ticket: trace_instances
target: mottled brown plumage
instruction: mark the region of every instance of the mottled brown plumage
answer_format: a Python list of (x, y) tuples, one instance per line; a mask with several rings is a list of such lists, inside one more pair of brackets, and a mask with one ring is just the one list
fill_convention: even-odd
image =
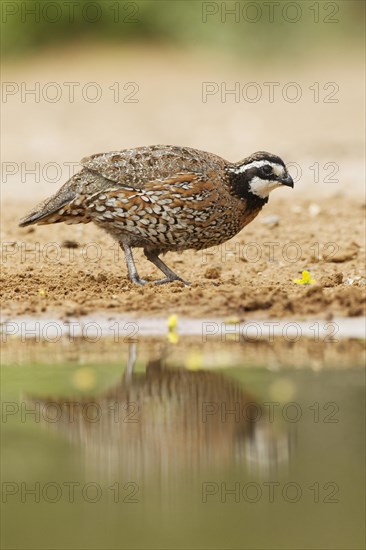
[(152, 146), (93, 155), (82, 160), (83, 169), (62, 186), (56, 194), (44, 202), (20, 222), (20, 226), (64, 222), (68, 224), (94, 222), (118, 240), (125, 252), (130, 279), (142, 285), (146, 282), (138, 276), (133, 260), (131, 247), (142, 247), (147, 258), (155, 264), (167, 277), (158, 283), (181, 279), (157, 257), (161, 253), (191, 249), (199, 250), (223, 243), (238, 233), (242, 228), (253, 220), (267, 201), (270, 190), (282, 184), (293, 187), (293, 183), (281, 158), (265, 152), (258, 152), (238, 163), (230, 163), (215, 155), (189, 148), (169, 146)]

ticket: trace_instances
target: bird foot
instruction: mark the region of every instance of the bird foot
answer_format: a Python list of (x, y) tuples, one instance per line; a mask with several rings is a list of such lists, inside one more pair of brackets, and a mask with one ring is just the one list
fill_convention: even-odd
[(137, 276), (130, 279), (131, 281), (132, 282), (138, 285), (142, 286), (148, 283), (149, 282)]

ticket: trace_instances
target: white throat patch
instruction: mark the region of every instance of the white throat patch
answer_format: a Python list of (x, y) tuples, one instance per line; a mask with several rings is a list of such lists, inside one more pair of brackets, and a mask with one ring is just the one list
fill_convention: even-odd
[[(250, 181), (249, 186), (251, 192), (262, 198), (266, 198), (272, 190), (281, 186), (281, 184), (279, 181), (267, 180), (263, 179), (258, 176), (256, 176)], [(260, 168), (269, 164), (272, 168), (273, 174), (279, 177), (285, 176), (286, 169), (282, 165), (266, 160), (262, 160), (258, 161), (254, 161), (247, 164), (241, 166), (234, 171), (238, 174), (244, 173), (254, 167)]]
[(264, 180), (257, 176), (256, 176), (249, 182), (249, 187), (252, 193), (262, 198), (266, 198), (272, 190), (281, 186), (281, 183), (278, 181), (268, 180)]

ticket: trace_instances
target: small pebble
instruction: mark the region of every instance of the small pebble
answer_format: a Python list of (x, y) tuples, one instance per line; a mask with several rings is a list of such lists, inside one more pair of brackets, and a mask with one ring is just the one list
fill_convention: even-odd
[(321, 286), (326, 287), (333, 287), (338, 285), (342, 283), (343, 281), (343, 273), (339, 272), (334, 273), (329, 275), (325, 275), (321, 278), (319, 282)]
[(311, 217), (315, 217), (318, 216), (321, 211), (320, 205), (313, 203), (309, 205), (308, 210), (309, 214)]
[(279, 225), (280, 217), (276, 215), (272, 215), (262, 218), (262, 224), (267, 226), (271, 228), (275, 227)]
[(221, 268), (217, 267), (210, 267), (212, 268), (207, 268), (204, 274), (204, 277), (207, 279), (216, 279), (220, 278), (221, 274)]
[(99, 283), (107, 281), (107, 276), (105, 274), (101, 273), (99, 274), (94, 277), (95, 281)]

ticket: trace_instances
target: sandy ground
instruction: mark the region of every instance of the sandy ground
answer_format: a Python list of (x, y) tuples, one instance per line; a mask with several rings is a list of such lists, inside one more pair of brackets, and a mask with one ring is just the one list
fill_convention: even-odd
[[(174, 51), (104, 50), (86, 50), (55, 52), (4, 66), (4, 79), (17, 85), (20, 91), (9, 96), (3, 106), (3, 132), (7, 139), (3, 145), (2, 208), (2, 255), (1, 294), (3, 319), (23, 315), (65, 318), (102, 313), (163, 317), (174, 312), (187, 317), (284, 318), (359, 316), (365, 312), (365, 211), (363, 159), (364, 143), (362, 113), (363, 87), (358, 58), (338, 59), (336, 66), (321, 59), (288, 67), (279, 63), (269, 67), (205, 55), (193, 58), (191, 53)], [(69, 163), (95, 152), (120, 149), (153, 143), (186, 145), (210, 151), (230, 160), (237, 160), (256, 150), (268, 150), (281, 155), (291, 166), (296, 188), (275, 191), (260, 215), (234, 239), (222, 246), (198, 253), (168, 254), (164, 259), (172, 269), (192, 284), (188, 288), (179, 283), (161, 286), (136, 287), (127, 280), (123, 255), (114, 242), (94, 225), (68, 227), (63, 225), (19, 229), (16, 222), (38, 201), (52, 194), (68, 177)], [(261, 100), (255, 103), (220, 95), (220, 91), (238, 81), (242, 89), (247, 81), (257, 82), (263, 93)], [(264, 82), (279, 81), (279, 93), (289, 81), (297, 82), (303, 92), (298, 102), (284, 101), (281, 93), (270, 103)], [(141, 275), (150, 281), (161, 276), (138, 250), (136, 260)], [(89, 82), (96, 82), (103, 92), (97, 103), (84, 100), (81, 90)], [(62, 93), (59, 101), (44, 100), (49, 81), (58, 83)], [(40, 85), (40, 100), (36, 102), (32, 95), (21, 98), (22, 84), (30, 87), (35, 81)], [(324, 84), (335, 81), (339, 88), (334, 103), (327, 103)], [(293, 283), (303, 270), (309, 270), (316, 283), (308, 286)], [(203, 101), (204, 82), (216, 82), (219, 92)], [(123, 90), (125, 82), (137, 82), (136, 103), (125, 101), (132, 89)], [(77, 82), (74, 102), (67, 95), (64, 82)], [(316, 81), (320, 87), (320, 101), (315, 101), (310, 87)], [(119, 81), (122, 98), (116, 103), (112, 84)]]
[[(169, 253), (165, 257), (167, 263), (185, 279), (193, 283), (188, 287), (179, 282), (158, 286), (152, 282), (143, 288), (128, 282), (124, 258), (116, 243), (92, 224), (76, 226), (59, 225), (43, 227), (17, 228), (18, 214), (28, 211), (26, 204), (6, 208), (3, 233), (1, 289), (3, 318), (21, 315), (44, 315), (64, 318), (89, 314), (97, 312), (126, 313), (132, 316), (166, 316), (171, 313), (200, 318), (218, 316), (240, 318), (316, 317), (331, 319), (334, 315), (359, 316), (365, 313), (365, 258), (364, 225), (365, 205), (344, 197), (330, 198), (316, 205), (306, 200), (297, 199), (281, 190), (284, 199), (268, 205), (252, 224), (225, 245), (199, 252), (187, 251), (182, 254)], [(156, 268), (144, 258), (139, 249), (135, 254), (140, 275), (152, 281), (160, 276)], [(309, 285), (296, 284), (293, 280), (301, 277), (302, 270), (309, 270), (316, 283)], [(273, 216), (277, 216), (275, 226), (268, 222), (274, 222)]]

